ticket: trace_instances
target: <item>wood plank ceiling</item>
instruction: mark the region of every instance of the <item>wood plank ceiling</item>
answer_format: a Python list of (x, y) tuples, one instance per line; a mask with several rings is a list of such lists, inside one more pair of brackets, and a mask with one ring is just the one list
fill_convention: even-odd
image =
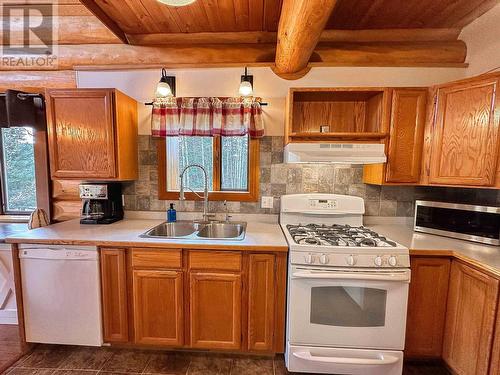
[(229, 32), (256, 31), (277, 31), (282, 0), (199, 0), (188, 6), (178, 7), (167, 6), (155, 0), (95, 0), (96, 4), (117, 23), (126, 34), (167, 33)]
[[(282, 0), (198, 0), (190, 5), (179, 7), (166, 6), (155, 0), (93, 0), (101, 9), (115, 21), (126, 34), (165, 33), (229, 32), (248, 31), (277, 31), (282, 4)], [(326, 29), (396, 29), (427, 28), (461, 28), (495, 5), (499, 1), (491, 0), (339, 0), (326, 25)]]
[[(59, 25), (58, 46), (58, 69), (124, 67), (230, 66), (255, 65), (273, 66), (282, 77), (295, 72), (309, 60), (308, 66), (465, 66), (466, 45), (457, 39), (461, 29), (497, 4), (499, 0), (237, 0), (199, 0), (185, 7), (171, 7), (154, 0), (49, 0), (59, 5), (56, 19)], [(3, 0), (4, 4), (37, 4), (48, 0)], [(299, 28), (308, 36), (289, 38), (290, 31)], [(307, 55), (301, 58), (291, 56), (297, 48)], [(285, 8), (290, 9), (285, 20), (282, 13)], [(0, 66), (0, 70), (15, 70), (8, 66)], [(16, 37), (22, 40), (23, 34), (20, 28)], [(314, 20), (305, 18), (304, 14), (314, 15)], [(290, 64), (290, 57), (301, 63)], [(318, 14), (318, 10), (324, 11), (327, 16)], [(293, 73), (288, 78), (298, 78)]]

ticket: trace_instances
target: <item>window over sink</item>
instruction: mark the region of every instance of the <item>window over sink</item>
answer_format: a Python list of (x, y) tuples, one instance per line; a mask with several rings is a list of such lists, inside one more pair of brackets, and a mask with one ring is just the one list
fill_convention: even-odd
[(1, 199), (2, 203), (1, 210), (1, 214), (29, 214), (37, 207), (34, 150), (34, 129), (27, 127), (13, 127), (11, 128), (2, 128), (0, 140), (1, 156), (0, 160), (1, 172)]
[[(201, 136), (184, 136), (170, 137), (158, 140), (159, 170), (159, 199), (178, 199), (180, 186), (179, 174), (187, 165), (198, 164), (203, 166), (208, 175), (208, 189), (211, 200), (246, 201), (258, 201), (259, 173), (259, 140), (244, 136), (219, 136), (215, 137)], [(204, 177), (202, 171), (196, 168), (186, 171), (184, 178), (186, 199), (196, 199), (195, 194), (189, 191), (203, 192), (204, 186)]]

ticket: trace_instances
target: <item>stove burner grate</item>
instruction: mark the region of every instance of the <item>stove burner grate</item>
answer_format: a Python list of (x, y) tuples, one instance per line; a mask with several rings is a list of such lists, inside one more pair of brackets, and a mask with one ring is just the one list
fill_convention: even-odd
[(287, 229), (295, 242), (299, 244), (325, 246), (360, 247), (397, 247), (396, 243), (363, 226), (358, 227), (354, 227), (347, 225), (340, 225), (336, 224), (330, 225), (318, 224), (294, 225), (288, 224)]

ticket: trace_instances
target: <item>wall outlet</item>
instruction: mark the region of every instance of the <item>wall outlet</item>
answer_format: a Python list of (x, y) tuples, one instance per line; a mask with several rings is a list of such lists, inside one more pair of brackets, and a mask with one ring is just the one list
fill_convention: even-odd
[(274, 197), (270, 196), (262, 196), (261, 201), (261, 208), (273, 208), (274, 202)]

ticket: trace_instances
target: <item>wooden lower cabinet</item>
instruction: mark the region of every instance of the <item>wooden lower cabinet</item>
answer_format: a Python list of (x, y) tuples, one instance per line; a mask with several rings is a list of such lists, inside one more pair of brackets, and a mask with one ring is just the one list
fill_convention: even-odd
[(126, 249), (102, 249), (100, 254), (101, 272), (102, 296), (103, 322), (103, 331), (104, 341), (112, 343), (114, 342), (119, 343), (128, 342), (129, 338), (127, 305), (128, 307), (127, 296), (126, 255)]
[(134, 270), (133, 273), (133, 297), (135, 342), (139, 344), (179, 346), (183, 345), (183, 271)]
[(248, 349), (254, 351), (272, 351), (274, 343), (274, 330), (275, 300), (274, 296), (276, 291), (275, 284), (275, 256), (268, 254), (251, 254), (249, 257), (249, 284), (248, 307)]
[(195, 271), (190, 273), (190, 346), (194, 348), (215, 349), (232, 349), (237, 350), (241, 349), (242, 340), (241, 329), (241, 320), (242, 281), (240, 273), (228, 273)]
[(499, 302), (497, 309), (497, 314), (495, 330), (494, 335), (494, 340), (492, 350), (492, 355), (490, 363), (490, 370), (489, 375), (500, 375), (500, 297)]
[(135, 248), (131, 249), (104, 249), (101, 253), (105, 342), (114, 343), (125, 343), (150, 346), (224, 350), (239, 352), (275, 353), (284, 351), (284, 320), (286, 277), (286, 253), (251, 253), (247, 251), (192, 250)]
[(450, 258), (426, 257), (411, 257), (411, 279), (409, 295), (405, 352), (406, 358), (440, 358), (442, 354), (443, 338), (446, 314), (446, 308), (451, 262)]
[(443, 358), (448, 365), (457, 375), (487, 375), (489, 370), (499, 288), (498, 280), (458, 261), (453, 261), (451, 271), (443, 351)]

